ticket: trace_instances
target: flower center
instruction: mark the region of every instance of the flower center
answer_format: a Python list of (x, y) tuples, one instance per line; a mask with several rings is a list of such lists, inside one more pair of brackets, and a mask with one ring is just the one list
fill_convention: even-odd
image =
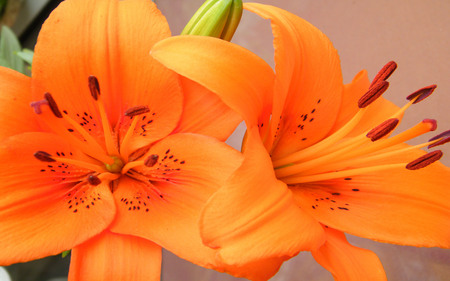
[[(140, 166), (145, 166), (150, 167), (149, 163), (155, 164), (158, 158), (153, 155), (152, 159), (135, 161), (145, 155), (145, 149), (141, 149), (144, 153), (137, 155), (133, 153), (132, 142), (135, 130), (139, 120), (138, 116), (151, 112), (147, 106), (139, 106), (128, 109), (124, 114), (125, 118), (129, 118), (130, 122), (129, 126), (124, 133), (120, 131), (121, 126), (126, 126), (126, 121), (120, 120), (114, 131), (107, 116), (105, 107), (103, 103), (98, 80), (95, 76), (90, 76), (88, 80), (88, 87), (96, 106), (102, 129), (94, 123), (94, 127), (103, 130), (104, 143), (101, 145), (102, 139), (98, 137), (98, 134), (91, 132), (92, 128), (86, 128), (87, 123), (96, 119), (86, 111), (81, 115), (82, 121), (81, 123), (73, 119), (65, 109), (61, 111), (53, 97), (50, 93), (45, 93), (43, 100), (31, 103), (36, 114), (42, 115), (43, 119), (52, 129), (63, 137), (69, 143), (91, 158), (85, 161), (59, 155), (56, 156), (44, 151), (37, 151), (34, 155), (37, 159), (43, 162), (59, 162), (69, 164), (89, 170), (89, 174), (85, 174), (85, 181), (92, 185), (97, 185), (103, 180), (116, 180), (122, 175), (127, 173), (133, 168)], [(48, 106), (47, 111), (43, 106)]]
[(113, 156), (114, 162), (111, 164), (105, 163), (105, 166), (108, 171), (112, 173), (119, 173), (121, 172), (124, 165), (123, 161), (118, 157), (117, 156)]

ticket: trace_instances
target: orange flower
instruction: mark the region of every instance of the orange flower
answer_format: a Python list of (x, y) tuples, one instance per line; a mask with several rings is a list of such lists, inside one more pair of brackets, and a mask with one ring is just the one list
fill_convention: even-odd
[(360, 72), (349, 85), (343, 85), (338, 54), (327, 37), (310, 24), (294, 15), (274, 7), (247, 2), (245, 8), (271, 20), (274, 36), (276, 76), (266, 63), (250, 52), (236, 45), (211, 38), (174, 37), (160, 42), (152, 49), (152, 55), (169, 68), (205, 86), (220, 96), (223, 101), (243, 116), (248, 128), (244, 146), (245, 161), (227, 182), (208, 202), (203, 212), (200, 227), (204, 244), (220, 249), (220, 255), (227, 264), (242, 264), (249, 260), (271, 257), (280, 261), (296, 255), (299, 251), (310, 250), (317, 261), (332, 273), (337, 280), (382, 280), (386, 278), (381, 263), (373, 252), (350, 245), (346, 240), (343, 232), (388, 243), (430, 247), (450, 247), (450, 210), (448, 206), (448, 183), (450, 179), (450, 169), (435, 161), (443, 155), (439, 150), (427, 154), (419, 148), (440, 145), (450, 140), (449, 132), (442, 133), (425, 144), (410, 146), (403, 142), (436, 129), (436, 121), (426, 119), (414, 127), (392, 137), (388, 137), (398, 124), (405, 110), (434, 92), (434, 85), (422, 89), (407, 97), (411, 101), (401, 109), (379, 96), (388, 88), (387, 79), (397, 67), (394, 62), (388, 63), (371, 84), (365, 71)]
[(202, 266), (226, 270), (215, 262), (216, 252), (202, 244), (197, 225), (201, 208), (207, 199), (242, 162), (241, 154), (217, 139), (225, 140), (242, 119), (209, 91), (165, 68), (148, 55), (150, 49), (158, 41), (171, 36), (165, 19), (150, 0), (66, 0), (54, 11), (44, 25), (38, 39), (31, 78), (5, 68), (0, 68), (1, 163), (0, 167), (0, 264), (4, 265), (31, 260), (73, 249), (69, 280), (160, 280), (161, 247)]

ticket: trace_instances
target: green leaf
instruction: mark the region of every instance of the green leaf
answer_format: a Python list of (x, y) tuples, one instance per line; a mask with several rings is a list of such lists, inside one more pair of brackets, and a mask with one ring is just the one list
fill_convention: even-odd
[(16, 36), (12, 31), (12, 30), (5, 26), (3, 26), (1, 30), (0, 39), (0, 59), (1, 65), (15, 70), (22, 73), (25, 73), (25, 69), (23, 60), (15, 54), (21, 51), (21, 46)]
[(34, 52), (32, 50), (24, 48), (23, 50), (16, 53), (17, 57), (18, 56), (24, 61), (30, 65), (32, 65), (32, 63)]
[(64, 258), (70, 254), (71, 250), (67, 250), (61, 253), (62, 258)]

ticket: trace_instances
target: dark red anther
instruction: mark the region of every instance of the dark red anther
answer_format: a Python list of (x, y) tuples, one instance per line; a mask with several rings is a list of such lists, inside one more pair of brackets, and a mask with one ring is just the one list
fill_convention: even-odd
[(441, 150), (438, 150), (431, 152), (424, 155), (413, 161), (408, 164), (407, 163), (406, 169), (413, 170), (415, 170), (423, 168), (437, 161), (441, 158), (443, 154)]
[(360, 108), (364, 108), (371, 104), (372, 103), (377, 99), (387, 90), (389, 86), (389, 82), (382, 80), (377, 83), (369, 88), (369, 90), (359, 99), (358, 103), (358, 107)]
[(151, 110), (147, 107), (149, 106), (139, 106), (130, 108), (128, 110), (127, 109), (124, 115), (130, 117), (130, 118), (132, 117), (146, 113), (147, 113)]
[(91, 95), (94, 99), (95, 100), (97, 100), (99, 95), (100, 95), (100, 88), (98, 80), (95, 76), (89, 76), (88, 79), (88, 84)]
[(425, 87), (418, 90), (408, 96), (407, 95), (407, 99), (410, 100), (417, 99), (412, 103), (415, 104), (423, 100), (432, 94), (435, 89), (436, 89), (437, 85), (431, 85), (426, 87)]
[(62, 115), (56, 103), (56, 102), (50, 93), (48, 93), (48, 92), (44, 94), (44, 97), (48, 104), (48, 105), (53, 113), (57, 118), (62, 118)]
[(96, 186), (100, 184), (101, 182), (101, 181), (97, 176), (93, 175), (89, 175), (87, 179), (88, 183), (91, 185)]
[(428, 146), (428, 148), (430, 148), (445, 144), (445, 143), (450, 142), (450, 130), (449, 130), (437, 135), (429, 140), (430, 141), (432, 141), (440, 139), (440, 140), (435, 143)]
[(148, 167), (152, 167), (157, 163), (159, 156), (155, 154), (150, 155), (144, 162), (144, 165)]
[(38, 151), (33, 154), (34, 156), (34, 157), (43, 162), (55, 162), (56, 160), (52, 158), (52, 157), (49, 153), (42, 151)]
[(392, 118), (385, 121), (368, 132), (366, 136), (371, 139), (372, 143), (373, 142), (380, 139), (385, 136), (391, 132), (395, 129), (399, 122), (399, 119), (395, 118)]
[(397, 64), (393, 61), (390, 61), (379, 71), (373, 80), (370, 86), (370, 88), (372, 87), (379, 82), (387, 80), (396, 69), (397, 68)]

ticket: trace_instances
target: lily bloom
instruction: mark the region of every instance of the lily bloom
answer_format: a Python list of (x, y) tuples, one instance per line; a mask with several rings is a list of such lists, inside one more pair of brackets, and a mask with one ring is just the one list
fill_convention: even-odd
[(69, 280), (160, 280), (161, 248), (165, 248), (179, 256), (202, 266), (231, 271), (216, 263), (216, 252), (202, 244), (197, 225), (201, 208), (208, 198), (242, 162), (242, 155), (221, 141), (229, 136), (241, 119), (214, 95), (199, 85), (175, 74), (149, 56), (149, 51), (156, 42), (171, 36), (167, 22), (150, 0), (67, 0), (55, 9), (43, 26), (36, 45), (31, 78), (5, 68), (0, 68), (0, 134), (1, 138), (0, 163), (0, 264), (5, 265), (33, 260), (72, 249)]
[(378, 258), (373, 252), (350, 245), (345, 238), (346, 233), (383, 242), (424, 247), (450, 247), (450, 209), (448, 205), (448, 183), (450, 179), (450, 169), (437, 161), (442, 155), (441, 151), (424, 152), (421, 148), (438, 146), (450, 140), (449, 131), (439, 134), (426, 143), (412, 146), (404, 142), (436, 129), (436, 120), (425, 119), (406, 131), (391, 136), (406, 110), (432, 93), (436, 86), (432, 85), (419, 90), (408, 96), (409, 103), (400, 108), (381, 97), (388, 86), (387, 79), (398, 66), (393, 62), (388, 63), (370, 83), (366, 71), (359, 72), (350, 84), (343, 85), (338, 54), (328, 38), (308, 22), (284, 10), (270, 6), (246, 2), (245, 8), (271, 21), (274, 35), (275, 59), (275, 74), (265, 62), (254, 54), (237, 45), (209, 38), (180, 36), (167, 39), (156, 44), (150, 54), (169, 68), (203, 85), (217, 94), (227, 104), (241, 114), (247, 123), (247, 134), (243, 144), (245, 159), (242, 165), (219, 191), (212, 196), (203, 211), (200, 226), (203, 243), (220, 251), (220, 256), (227, 264), (241, 264), (248, 260), (261, 258), (286, 259), (306, 250), (338, 280), (385, 280), (386, 276)]

